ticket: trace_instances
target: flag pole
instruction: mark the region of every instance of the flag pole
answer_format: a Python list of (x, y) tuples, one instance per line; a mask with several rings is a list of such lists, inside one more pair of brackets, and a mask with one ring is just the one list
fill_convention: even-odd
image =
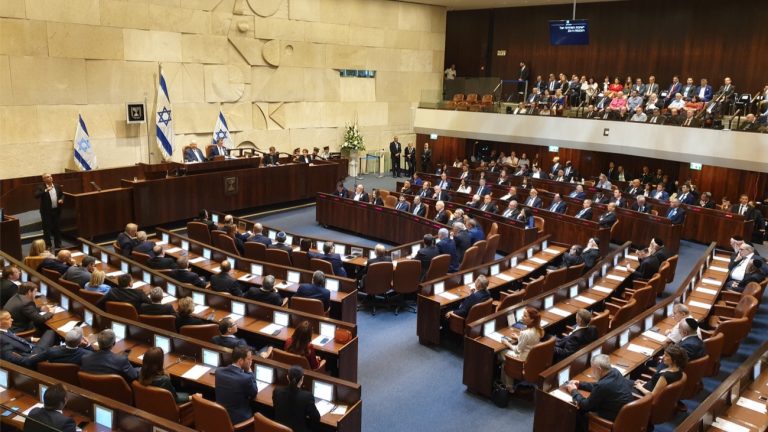
[[(151, 148), (149, 136), (149, 128), (148, 121), (149, 123), (149, 118), (147, 110), (148, 106), (148, 100), (147, 93), (145, 90), (144, 95), (145, 122), (146, 139), (148, 154), (148, 164), (151, 164)], [(159, 80), (159, 75), (158, 78)]]

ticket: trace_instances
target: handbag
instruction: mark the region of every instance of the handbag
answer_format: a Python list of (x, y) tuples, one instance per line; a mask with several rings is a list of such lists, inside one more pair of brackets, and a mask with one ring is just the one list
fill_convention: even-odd
[(345, 344), (351, 340), (352, 338), (352, 332), (346, 329), (338, 328), (335, 330), (334, 341), (341, 344)]
[(509, 397), (510, 395), (505, 384), (501, 381), (495, 381), (493, 384), (492, 393), (491, 397), (494, 404), (501, 408), (507, 408), (509, 401)]

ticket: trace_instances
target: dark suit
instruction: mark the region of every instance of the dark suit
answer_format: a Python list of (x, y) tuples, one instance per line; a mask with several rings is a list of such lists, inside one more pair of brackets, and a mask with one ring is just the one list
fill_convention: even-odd
[(643, 207), (639, 206), (637, 202), (635, 202), (631, 207), (632, 210), (637, 211), (643, 213), (650, 213), (651, 208), (648, 204), (644, 204)]
[(396, 210), (401, 211), (408, 212), (410, 209), (410, 203), (409, 203), (406, 201), (398, 201), (397, 205), (395, 207)]
[[(743, 215), (746, 220), (755, 220), (755, 213), (756, 213), (755, 209), (748, 205), (745, 205), (745, 210), (744, 208)], [(741, 206), (740, 202), (739, 204), (732, 205), (730, 212), (737, 214), (742, 214), (741, 210)]]
[(423, 247), (416, 253), (415, 259), (421, 261), (422, 271), (422, 277), (425, 275), (431, 263), (432, 258), (436, 257), (440, 254), (439, 249), (435, 246), (431, 246), (427, 247)]
[[(699, 96), (700, 96), (700, 99), (704, 102), (709, 102), (712, 98), (713, 94), (712, 91), (712, 87), (709, 85), (704, 86), (706, 87), (698, 86), (696, 89), (694, 95)], [(701, 97), (702, 93), (701, 94), (702, 89), (704, 90), (703, 97)]]
[(280, 386), (275, 389), (272, 396), (275, 413), (275, 420), (280, 423), (288, 427), (294, 432), (307, 432), (311, 430), (316, 430), (320, 420), (320, 415), (315, 405), (313, 396), (310, 392), (301, 389), (293, 390), (286, 386)]
[(486, 290), (477, 290), (464, 299), (460, 305), (458, 309), (454, 310), (453, 313), (465, 319), (469, 311), (474, 305), (481, 303), (491, 298), (490, 293)]
[(277, 165), (279, 162), (279, 156), (276, 152), (275, 154), (268, 153), (263, 155), (263, 163), (265, 166), (272, 165)]
[(434, 200), (439, 201), (449, 201), (450, 199), (449, 195), (448, 194), (445, 190), (441, 190), (439, 194), (435, 193), (430, 197)]
[(666, 261), (670, 256), (667, 252), (663, 247), (660, 247), (653, 255), (657, 258), (660, 263)]
[(583, 208), (576, 213), (575, 217), (580, 218), (578, 219), (592, 220), (593, 214), (593, 212), (591, 208), (590, 208), (585, 209)]
[(478, 195), (482, 198), (483, 197), (491, 193), (491, 189), (487, 186), (485, 186), (483, 187), (478, 189), (476, 193)]
[(188, 147), (184, 152), (184, 162), (201, 162), (206, 160), (205, 156), (202, 151), (198, 148)]
[(22, 331), (31, 329), (37, 327), (41, 329), (45, 328), (45, 322), (53, 316), (53, 313), (47, 312), (41, 316), (40, 310), (36, 305), (34, 301), (25, 296), (16, 293), (5, 305), (5, 310), (10, 313), (13, 319), (12, 329), (15, 331)]
[(690, 361), (692, 361), (702, 357), (707, 354), (705, 346), (702, 340), (696, 335), (692, 335), (683, 339), (677, 344), (680, 348), (684, 349), (687, 353)]
[(575, 191), (569, 194), (569, 197), (574, 198), (581, 200), (587, 199), (586, 198), (587, 196), (585, 192), (581, 192)]
[[(578, 388), (591, 392), (588, 398), (583, 397), (577, 390), (574, 390), (571, 395), (578, 406), (582, 414), (589, 412), (595, 412), (601, 417), (610, 421), (614, 420), (623, 406), (635, 400), (633, 393), (633, 385), (631, 381), (623, 377), (618, 370), (611, 368), (611, 370), (599, 380), (595, 383), (580, 382)], [(581, 419), (583, 430), (586, 430), (586, 415)]]
[(227, 411), (233, 424), (247, 420), (253, 416), (253, 409), (251, 404), (256, 396), (258, 391), (254, 375), (246, 372), (234, 364), (216, 369), (215, 374), (215, 390), (216, 402), (224, 407)]
[(106, 307), (106, 302), (112, 301), (117, 302), (126, 302), (132, 304), (138, 312), (143, 304), (150, 303), (149, 297), (145, 295), (143, 291), (130, 288), (125, 288), (113, 287), (95, 304), (102, 309)]
[(542, 205), (542, 200), (538, 196), (535, 198), (530, 197), (525, 201), (524, 205), (534, 208), (540, 208)]
[(265, 291), (258, 287), (251, 287), (244, 295), (245, 298), (264, 303), (271, 304), (277, 306), (281, 306), (283, 301), (282, 297), (280, 295), (277, 291)]
[(73, 349), (66, 346), (53, 346), (42, 352), (34, 357), (35, 362), (46, 361), (53, 363), (67, 363), (81, 365), (84, 357), (91, 354), (93, 351), (90, 347), (88, 348), (77, 347)]
[(645, 258), (641, 259), (638, 266), (629, 276), (627, 280), (630, 283), (627, 285), (631, 285), (631, 281), (642, 279), (646, 280), (650, 279), (653, 275), (659, 271), (660, 263), (658, 259), (655, 255), (650, 255)]
[(479, 209), (490, 213), (497, 213), (498, 210), (496, 206), (493, 202), (489, 202), (491, 203), (483, 203), (480, 207)]
[(602, 214), (598, 220), (599, 225), (602, 227), (611, 228), (617, 220), (617, 218), (615, 212), (607, 212)]
[(391, 157), (393, 176), (400, 176), (400, 158), (402, 151), (402, 145), (398, 142), (394, 141), (389, 144), (389, 148)]
[(110, 351), (101, 350), (92, 353), (82, 358), (82, 371), (94, 374), (116, 374), (121, 376), (129, 383), (138, 377), (139, 368), (131, 366), (127, 356), (116, 354)]
[(147, 262), (147, 266), (153, 269), (162, 270), (168, 270), (177, 268), (177, 264), (175, 259), (171, 257), (165, 256), (155, 256), (157, 257), (150, 258)]
[(594, 266), (600, 257), (600, 253), (598, 249), (590, 249), (582, 252), (582, 257), (584, 260), (585, 266), (585, 270), (588, 270), (594, 267)]
[(37, 355), (42, 353), (56, 342), (57, 335), (52, 331), (48, 329), (41, 337), (37, 344), (33, 344), (27, 340), (16, 335), (11, 331), (0, 331), (0, 359), (27, 367), (34, 367), (37, 361)]
[(237, 280), (228, 273), (224, 273), (220, 272), (220, 273), (212, 275), (210, 279), (211, 288), (217, 292), (226, 292), (234, 296), (243, 296), (243, 287)]
[[(34, 194), (35, 198), (40, 200), (40, 205), (39, 209), (42, 221), (43, 233), (44, 241), (49, 248), (52, 244), (57, 248), (61, 248), (61, 233), (59, 227), (59, 221), (62, 205), (57, 203), (53, 203), (50, 194), (45, 190), (46, 186), (43, 184), (38, 186)], [(56, 201), (65, 199), (60, 185), (53, 185), (57, 199)], [(53, 237), (53, 243), (51, 243), (51, 237)]]
[(18, 291), (18, 287), (15, 283), (10, 280), (6, 279), (2, 279), (0, 282), (0, 309), (4, 307), (8, 300), (15, 295)]
[(263, 234), (255, 234), (246, 241), (251, 242), (256, 242), (261, 243), (268, 247), (272, 245), (272, 241), (271, 240), (268, 236), (264, 236)]
[(420, 204), (413, 208), (412, 213), (413, 214), (421, 217), (425, 217), (426, 213), (426, 207), (422, 204)]
[(117, 243), (121, 250), (121, 254), (129, 258), (134, 247), (138, 244), (138, 240), (129, 236), (129, 235), (124, 232), (121, 232), (116, 239)]
[(200, 288), (204, 288), (207, 282), (194, 272), (188, 269), (174, 269), (167, 274), (173, 279), (179, 282), (191, 284)]
[(456, 249), (459, 256), (459, 261), (461, 261), (467, 249), (472, 246), (472, 242), (470, 234), (467, 230), (463, 230), (454, 236), (454, 241), (456, 245)]
[(689, 192), (684, 192), (686, 193), (681, 193), (678, 197), (679, 201), (683, 204), (693, 204), (695, 201), (695, 197), (693, 193)]
[(340, 192), (338, 189), (334, 190), (333, 195), (343, 198), (349, 198), (349, 192), (346, 188), (342, 188), (342, 189)]
[(178, 316), (176, 319), (176, 328), (179, 329), (184, 326), (189, 325), (195, 325), (208, 324), (209, 322), (205, 320), (189, 315), (191, 316)]
[(61, 413), (57, 410), (43, 407), (33, 408), (29, 413), (27, 421), (24, 424), (23, 432), (76, 432), (76, 425), (74, 419)]
[(212, 338), (211, 342), (218, 345), (228, 348), (234, 348), (238, 346), (248, 346), (247, 342), (243, 339), (233, 336), (216, 335)]
[(342, 277), (347, 277), (347, 273), (343, 265), (343, 262), (340, 255), (336, 253), (330, 253), (317, 256), (317, 258), (330, 262), (332, 264), (334, 275)]
[(86, 268), (78, 266), (70, 266), (67, 271), (63, 275), (63, 279), (76, 283), (82, 288), (85, 284), (89, 282), (91, 277), (91, 273)]
[(171, 315), (175, 317), (176, 313), (173, 307), (170, 303), (166, 304), (156, 303), (144, 303), (140, 305), (139, 314), (148, 315)]
[(680, 91), (686, 101), (690, 99), (695, 95), (696, 95), (696, 87), (693, 85), (687, 85), (686, 83), (686, 85), (682, 87), (681, 91)]
[(64, 263), (60, 261), (55, 258), (46, 258), (38, 265), (37, 270), (40, 271), (43, 269), (50, 269), (55, 271), (62, 275), (69, 269), (70, 265)]
[(211, 149), (210, 155), (211, 157), (218, 156), (228, 156), (229, 154), (229, 150), (224, 146), (219, 146), (215, 144), (210, 147)]
[(350, 198), (357, 201), (364, 202), (368, 203), (370, 200), (368, 193), (364, 192), (359, 196), (355, 193), (356, 194), (351, 194)]
[(563, 255), (562, 260), (562, 266), (567, 268), (568, 267), (576, 266), (584, 263), (584, 258), (580, 255), (574, 255), (569, 252)]
[(502, 212), (502, 216), (506, 218), (512, 219), (516, 219), (520, 213), (520, 209), (518, 208), (511, 210), (508, 208)]
[(448, 237), (437, 242), (437, 247), (440, 254), (447, 254), (451, 256), (451, 262), (449, 266), (449, 271), (453, 272), (457, 271), (460, 265), (460, 261), (458, 253), (456, 248), (456, 244), (454, 240)]
[(597, 332), (595, 326), (588, 326), (586, 327), (576, 329), (569, 334), (557, 340), (555, 346), (554, 350), (556, 362), (566, 358), (574, 353), (586, 345), (597, 339)]
[(554, 202), (549, 205), (548, 210), (558, 213), (564, 214), (566, 212), (567, 208), (567, 203), (563, 201), (561, 201), (556, 204)]
[(714, 201), (710, 199), (710, 200), (705, 203), (702, 205), (700, 205), (701, 207), (711, 209), (715, 209), (716, 207), (716, 205)]
[(155, 243), (150, 241), (144, 241), (134, 246), (133, 251), (134, 251), (146, 254), (151, 258), (155, 256), (153, 249), (155, 245)]
[(619, 199), (613, 198), (609, 201), (615, 203), (617, 208), (625, 208), (627, 203), (625, 199), (622, 197), (617, 198)]
[(681, 224), (684, 222), (685, 216), (685, 212), (681, 207), (675, 208), (677, 209), (671, 208), (666, 216), (671, 220), (673, 224)]
[(312, 284), (306, 283), (300, 285), (295, 295), (299, 297), (315, 299), (321, 300), (323, 304), (325, 310), (328, 310), (330, 306), (330, 291), (324, 287), (319, 286)]

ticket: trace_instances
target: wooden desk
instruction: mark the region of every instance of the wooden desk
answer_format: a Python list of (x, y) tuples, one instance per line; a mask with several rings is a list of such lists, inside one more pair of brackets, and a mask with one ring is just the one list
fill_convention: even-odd
[(21, 248), (21, 238), (19, 220), (9, 215), (4, 215), (3, 219), (0, 222), (0, 250), (5, 251), (13, 257), (19, 260), (23, 259)]
[(132, 222), (133, 212), (133, 203), (132, 190), (128, 188), (116, 188), (99, 191), (79, 193), (71, 193), (65, 192), (65, 198), (60, 221), (60, 226), (63, 234), (74, 237), (80, 236), (91, 239), (101, 234), (122, 231), (127, 223)]

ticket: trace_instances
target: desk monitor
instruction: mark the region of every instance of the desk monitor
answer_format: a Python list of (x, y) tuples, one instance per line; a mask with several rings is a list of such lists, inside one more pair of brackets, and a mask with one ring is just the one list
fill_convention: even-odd
[(228, 257), (227, 260), (229, 262), (231, 270), (236, 268), (236, 259), (231, 257)]
[(752, 371), (752, 376), (753, 382), (757, 380), (761, 373), (761, 360), (758, 360), (754, 365)]
[(494, 276), (500, 273), (500, 266), (499, 264), (495, 264), (490, 267), (490, 275), (493, 276)]
[(334, 338), (335, 336), (336, 329), (336, 325), (328, 323), (320, 322), (320, 335), (324, 337), (330, 338)]
[(544, 309), (548, 309), (554, 306), (554, 295), (550, 295), (550, 296), (545, 297), (544, 302)]
[(218, 224), (219, 219), (219, 215), (215, 214), (212, 214), (211, 217), (211, 219), (214, 224)]
[(159, 335), (154, 335), (154, 346), (162, 349), (165, 354), (171, 353), (171, 342), (170, 338), (165, 336)]
[(522, 320), (524, 312), (525, 312), (525, 308), (520, 308), (516, 310), (515, 311), (515, 317), (518, 322)]
[(126, 274), (130, 273), (130, 271), (129, 266), (127, 262), (121, 262), (120, 267), (121, 272)]
[(271, 367), (260, 365), (256, 365), (255, 376), (257, 381), (263, 382), (271, 384), (274, 380), (274, 369)]
[(126, 338), (127, 326), (124, 324), (116, 322), (112, 322), (112, 326), (111, 327), (115, 334), (116, 339), (117, 341), (122, 340)]
[(346, 248), (345, 245), (338, 244), (334, 244), (334, 253), (341, 255), (345, 255)]
[(103, 251), (100, 254), (100, 261), (101, 261), (106, 264), (109, 262), (109, 257), (107, 253)]
[(293, 236), (288, 234), (286, 234), (286, 237), (285, 244), (290, 245), (294, 244), (293, 243)]
[(376, 253), (375, 250), (371, 249), (373, 250), (369, 250), (369, 255), (368, 259), (374, 259), (376, 257)]
[(570, 377), (570, 367), (566, 367), (558, 372), (558, 386), (561, 386), (568, 382), (568, 381)]
[(543, 241), (541, 245), (540, 250), (544, 250), (548, 248), (548, 241), (546, 240), (544, 241)]
[(620, 256), (620, 254), (616, 254), (618, 255), (614, 255), (613, 262), (613, 266), (617, 266), (618, 265), (618, 261)]
[(186, 240), (182, 240), (181, 243), (181, 249), (187, 251), (189, 251), (189, 242)]
[(93, 313), (87, 310), (85, 310), (84, 313), (84, 322), (89, 326), (93, 326)]
[(87, 244), (83, 243), (82, 246), (82, 250), (85, 255), (90, 255), (90, 246)]
[(28, 277), (28, 273), (26, 271), (22, 270), (21, 274), (21, 278), (22, 282), (27, 282), (29, 280)]
[(233, 301), (231, 303), (231, 312), (236, 315), (244, 316), (245, 314), (245, 303)]
[(669, 303), (666, 307), (666, 315), (667, 317), (671, 317), (673, 314), (674, 303)]
[(202, 362), (207, 365), (215, 367), (219, 366), (220, 357), (218, 352), (210, 350), (203, 348), (202, 351)]
[(176, 285), (170, 282), (167, 282), (166, 285), (166, 292), (171, 296), (176, 297), (177, 293), (176, 289)]
[(333, 392), (334, 388), (332, 384), (324, 382), (317, 380), (313, 380), (313, 397), (329, 402), (333, 402)]
[(263, 273), (263, 266), (259, 264), (251, 264), (250, 271), (250, 273), (254, 275), (261, 276)]
[(285, 327), (289, 326), (289, 314), (284, 312), (274, 311), (273, 316), (273, 323), (280, 326)]
[(108, 428), (112, 429), (113, 427), (114, 414), (113, 410), (103, 407), (97, 404), (94, 404), (94, 421), (99, 425)]
[(644, 323), (644, 330), (650, 330), (653, 326), (653, 315), (649, 315), (651, 316), (646, 317)]
[(350, 254), (356, 257), (360, 257), (363, 256), (363, 249), (359, 247), (351, 247), (350, 252)]
[(210, 260), (211, 258), (211, 249), (207, 248), (203, 248), (203, 252), (202, 254), (204, 258)]
[(471, 272), (467, 273), (466, 272), (463, 276), (463, 285), (468, 285), (472, 283), (473, 281), (473, 273)]
[(46, 283), (41, 281), (40, 280), (39, 287), (39, 291), (40, 295), (47, 296), (48, 291), (48, 287)]
[(438, 282), (433, 285), (433, 295), (437, 295), (441, 294), (445, 291), (444, 286), (444, 282)]
[(333, 292), (338, 292), (340, 284), (339, 280), (335, 279), (326, 279), (326, 289)]
[(590, 359), (594, 359), (597, 356), (601, 354), (602, 354), (602, 348), (600, 347), (598, 347), (593, 350), (592, 351), (590, 355)]
[(167, 244), (170, 242), (170, 239), (168, 234), (167, 233), (163, 233), (162, 236), (162, 241)]
[(411, 255), (414, 256), (417, 254), (421, 246), (420, 244), (416, 244), (411, 246)]
[(147, 271), (143, 271), (142, 274), (142, 280), (147, 284), (152, 284), (151, 274)]
[(271, 228), (268, 232), (268, 237), (272, 240), (274, 241), (276, 239), (276, 235), (278, 233), (274, 230), (271, 230)]
[(516, 256), (512, 258), (511, 257), (509, 266), (512, 267), (516, 267), (518, 262), (518, 258)]
[(627, 344), (629, 341), (629, 330), (626, 330), (620, 334), (619, 342), (619, 346), (623, 346)]
[(287, 274), (287, 281), (291, 283), (300, 283), (300, 273), (296, 271), (288, 271)]
[(5, 369), (0, 369), (0, 387), (4, 388), (8, 388), (9, 386), (9, 376), (8, 371), (4, 370)]
[(323, 251), (324, 246), (325, 242), (323, 241), (318, 240), (317, 242), (316, 240), (316, 249), (319, 251)]
[[(394, 250), (393, 252), (392, 250), (391, 257), (392, 261), (395, 261), (401, 258), (402, 253), (401, 250)], [(374, 258), (375, 256), (375, 252), (373, 252), (374, 254)]]
[(588, 287), (590, 288), (592, 287), (594, 283), (595, 273), (591, 273), (588, 280)]
[(46, 385), (41, 383), (40, 385), (39, 383), (39, 401), (42, 403), (44, 403), (44, 397), (46, 390), (47, 392), (48, 386)]
[(495, 320), (490, 320), (490, 321), (483, 324), (483, 335), (487, 336), (495, 332)]
[(526, 254), (526, 258), (529, 259), (532, 257), (533, 257), (534, 252), (534, 248), (532, 247), (531, 247), (527, 249)]
[(196, 305), (205, 305), (205, 295), (202, 293), (197, 292), (193, 292), (192, 295), (193, 303)]
[(574, 285), (569, 288), (569, 297), (572, 298), (576, 297), (578, 294), (578, 285)]
[(69, 310), (70, 304), (70, 299), (67, 297), (63, 295), (60, 298), (60, 303), (61, 307), (65, 310)]

